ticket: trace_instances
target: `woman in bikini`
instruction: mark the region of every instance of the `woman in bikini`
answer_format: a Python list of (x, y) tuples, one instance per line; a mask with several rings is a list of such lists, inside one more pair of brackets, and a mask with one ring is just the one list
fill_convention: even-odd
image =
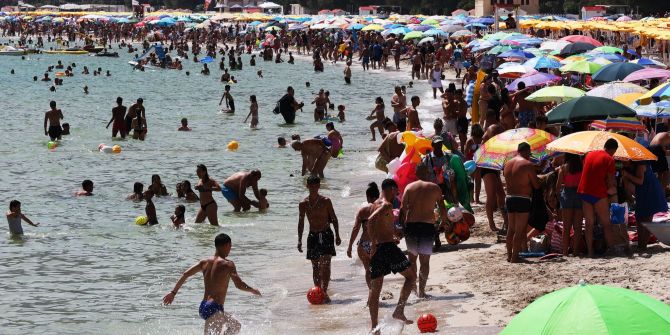
[(212, 195), (212, 191), (221, 191), (220, 185), (214, 180), (209, 177), (206, 166), (202, 164), (198, 164), (196, 172), (200, 179), (194, 189), (200, 192), (200, 199), (201, 209), (198, 211), (195, 222), (198, 223), (203, 223), (206, 217), (211, 225), (218, 226), (218, 220), (217, 213), (218, 207)]
[(368, 218), (372, 213), (374, 209), (372, 204), (380, 197), (380, 192), (376, 183), (373, 182), (368, 185), (366, 192), (367, 204), (361, 208), (359, 210), (356, 216), (354, 227), (353, 227), (347, 252), (347, 257), (352, 258), (352, 245), (357, 236), (360, 229), (363, 229), (360, 240), (358, 241), (357, 254), (362, 263), (365, 270), (365, 278), (369, 289), (371, 286), (371, 274), (370, 270), (371, 250), (372, 243), (367, 231), (367, 224)]

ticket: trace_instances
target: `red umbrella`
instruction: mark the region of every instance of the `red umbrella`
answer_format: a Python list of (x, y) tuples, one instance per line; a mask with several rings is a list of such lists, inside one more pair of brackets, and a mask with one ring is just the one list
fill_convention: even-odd
[(576, 42), (580, 42), (587, 43), (593, 45), (597, 47), (602, 46), (602, 43), (588, 36), (580, 35), (570, 35), (559, 39), (562, 40), (567, 41), (575, 43)]
[(143, 27), (145, 26), (145, 22), (137, 22), (139, 23), (135, 24), (135, 27)]

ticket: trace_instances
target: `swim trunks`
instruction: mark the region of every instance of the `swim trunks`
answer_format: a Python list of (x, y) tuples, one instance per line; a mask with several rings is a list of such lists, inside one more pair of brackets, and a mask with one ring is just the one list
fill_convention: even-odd
[(222, 186), (221, 189), (221, 191), (224, 197), (230, 202), (232, 202), (238, 199), (238, 197), (235, 191), (230, 188), (229, 188), (226, 186)]
[(48, 134), (51, 140), (53, 141), (57, 139), (61, 138), (62, 133), (62, 129), (60, 125), (56, 126), (50, 126), (48, 130)]
[(505, 201), (507, 213), (530, 213), (531, 209), (531, 198), (522, 196), (507, 196)]
[(112, 134), (115, 138), (118, 132), (123, 138), (128, 132), (126, 126), (126, 124), (124, 120), (119, 120), (115, 119), (112, 126)]
[(592, 195), (580, 193), (579, 195), (580, 199), (584, 201), (590, 203), (588, 204), (594, 205), (599, 201), (602, 199)]
[(215, 314), (219, 312), (224, 312), (224, 306), (215, 302), (214, 300), (203, 300), (200, 305), (199, 309), (199, 313), (200, 317), (204, 320), (206, 320)]
[(331, 256), (336, 256), (334, 238), (334, 234), (330, 228), (321, 232), (310, 232), (307, 238), (307, 249), (306, 258), (310, 260), (318, 260), (322, 256), (330, 255)]
[(360, 241), (359, 239), (358, 245), (369, 255), (371, 254), (371, 241)]
[(407, 222), (404, 231), (407, 249), (412, 255), (431, 255), (435, 238), (435, 228), (434, 224), (421, 222)]
[(481, 168), (480, 170), (480, 174), (481, 178), (488, 174), (493, 174), (499, 177), (500, 171), (486, 168)]
[(234, 112), (235, 111), (235, 107), (234, 100), (230, 99), (229, 99), (228, 103), (230, 111), (230, 112)]
[(526, 127), (530, 124), (528, 123), (535, 121), (535, 111), (532, 110), (528, 111), (520, 111), (519, 114), (519, 126), (522, 127)]
[(387, 242), (378, 245), (375, 254), (372, 256), (370, 264), (371, 278), (374, 279), (382, 277), (391, 273), (391, 272), (396, 273), (402, 272), (406, 270), (410, 267), (411, 263), (396, 244), (393, 242)]
[(344, 77), (344, 79), (346, 84), (351, 84), (351, 78), (349, 77)]

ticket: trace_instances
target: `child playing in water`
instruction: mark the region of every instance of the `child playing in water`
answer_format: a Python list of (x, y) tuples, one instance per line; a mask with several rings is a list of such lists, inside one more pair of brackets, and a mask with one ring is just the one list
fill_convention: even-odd
[(286, 139), (283, 137), (278, 137), (277, 142), (278, 140), (278, 148), (286, 148), (286, 143), (287, 145)]
[(145, 207), (145, 213), (148, 219), (147, 224), (148, 225), (154, 225), (159, 223), (157, 219), (157, 216), (155, 206), (152, 200), (154, 193), (150, 190), (148, 190), (144, 192), (144, 199), (145, 199), (147, 203)]
[(184, 219), (185, 211), (185, 206), (183, 205), (176, 205), (174, 214), (170, 217), (173, 224), (175, 228), (178, 228), (185, 223), (185, 217)]
[(383, 123), (385, 119), (384, 111), (385, 107), (383, 100), (380, 96), (375, 99), (375, 107), (368, 118), (369, 119), (376, 119), (369, 127), (371, 131), (372, 136), (371, 141), (376, 141), (375, 132), (375, 128), (377, 128), (379, 132), (382, 137), (384, 136)]
[(344, 122), (345, 120), (345, 106), (343, 105), (338, 105), (338, 112), (337, 117), (339, 118), (340, 122)]
[(219, 107), (225, 99), (226, 106), (226, 110), (223, 110), (229, 113), (234, 113), (235, 111), (234, 101), (232, 96), (230, 93), (231, 86), (229, 85), (225, 85), (224, 89), (224, 93), (219, 103)]
[(259, 204), (259, 211), (265, 211), (268, 207), (269, 209), (269, 204), (266, 197), (267, 197), (267, 189), (260, 189), (259, 191), (260, 195)]
[(34, 223), (24, 215), (21, 211), (21, 203), (17, 200), (11, 200), (9, 207), (9, 211), (6, 212), (6, 215), (9, 227), (10, 234), (13, 236), (18, 236), (23, 235), (23, 229), (21, 223), (22, 220), (35, 227), (39, 226), (39, 223)]
[(251, 95), (250, 98), (250, 111), (246, 118), (245, 117), (244, 123), (247, 123), (246, 122), (251, 115), (251, 117), (250, 128), (255, 129), (257, 128), (258, 122), (258, 107), (257, 100), (255, 95)]

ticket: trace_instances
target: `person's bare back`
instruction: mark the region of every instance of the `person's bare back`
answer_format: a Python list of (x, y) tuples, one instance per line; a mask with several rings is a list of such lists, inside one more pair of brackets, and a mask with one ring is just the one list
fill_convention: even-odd
[(532, 177), (535, 173), (533, 164), (529, 161), (521, 157), (517, 156), (505, 163), (504, 172), (503, 171), (506, 182), (507, 190), (508, 195), (531, 197), (533, 189), (533, 181)]
[(440, 187), (434, 183), (419, 180), (409, 184), (406, 188), (403, 197), (402, 208), (406, 215), (405, 222), (418, 222), (431, 223), (435, 221), (434, 210), (437, 203), (442, 200), (442, 193)]
[(203, 275), (204, 289), (203, 300), (213, 300), (222, 305), (225, 303), (231, 274), (235, 270), (235, 266), (233, 262), (217, 256), (212, 256), (212, 257), (202, 260), (201, 265)]

